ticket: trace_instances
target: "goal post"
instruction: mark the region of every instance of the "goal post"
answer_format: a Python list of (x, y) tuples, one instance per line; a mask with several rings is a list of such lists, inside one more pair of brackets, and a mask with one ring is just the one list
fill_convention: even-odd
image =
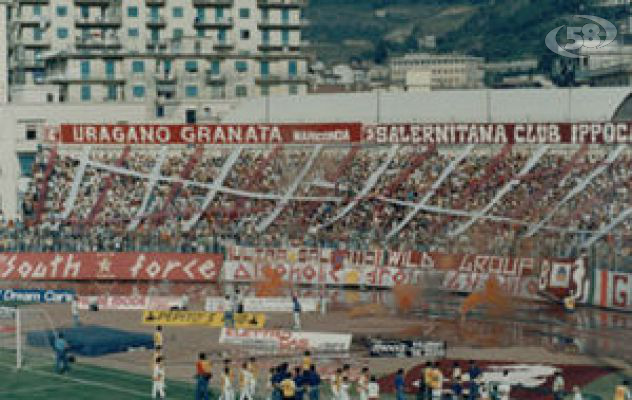
[(0, 363), (14, 365), (17, 370), (44, 365), (50, 365), (54, 360), (52, 346), (52, 338), (58, 333), (49, 314), (44, 310), (38, 308), (24, 307), (0, 307)]

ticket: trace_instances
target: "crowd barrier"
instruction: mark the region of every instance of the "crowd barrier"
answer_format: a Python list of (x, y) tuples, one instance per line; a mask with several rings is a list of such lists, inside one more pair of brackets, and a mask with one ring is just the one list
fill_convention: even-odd
[[(440, 288), (449, 291), (467, 293), (482, 290), (490, 277), (495, 277), (502, 287), (515, 297), (532, 300), (555, 299), (561, 300), (572, 295), (577, 303), (632, 312), (632, 274), (603, 270), (589, 270), (586, 259), (539, 259), (527, 257), (516, 258), (475, 254), (453, 254), (434, 252), (377, 250), (357, 251), (305, 248), (274, 249), (233, 246), (229, 248), (225, 258), (222, 254), (137, 253), (0, 253), (0, 281), (38, 282), (47, 281), (72, 282), (76, 281), (115, 282), (231, 283), (251, 283), (270, 278), (266, 271), (275, 271), (275, 278), (292, 286), (390, 288), (403, 284), (423, 284), (432, 274), (442, 277)], [(96, 287), (95, 292), (100, 293), (103, 288)]]

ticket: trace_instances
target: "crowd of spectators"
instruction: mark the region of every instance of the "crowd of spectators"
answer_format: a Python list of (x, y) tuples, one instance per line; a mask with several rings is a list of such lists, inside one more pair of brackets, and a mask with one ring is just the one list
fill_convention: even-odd
[[(400, 146), (397, 151), (385, 146), (326, 147), (314, 156), (314, 147), (240, 148), (238, 156), (230, 158), (235, 148), (178, 147), (161, 150), (154, 148), (91, 149), (87, 164), (83, 169), (81, 148), (43, 148), (37, 155), (32, 181), (21, 195), (22, 219), (4, 222), (0, 242), (3, 249), (82, 250), (102, 250), (113, 251), (163, 249), (182, 251), (211, 251), (227, 243), (273, 246), (296, 245), (359, 248), (379, 245), (447, 251), (524, 252), (567, 253), (630, 206), (631, 154), (626, 149), (610, 165), (605, 160), (612, 148), (594, 147), (570, 148), (554, 147), (538, 158), (523, 176), (518, 176), (537, 149), (517, 146), (478, 146), (464, 156), (464, 147)], [(620, 238), (617, 247), (627, 249), (632, 220), (623, 221), (602, 242), (612, 247), (612, 237)], [(559, 207), (532, 239), (522, 234), (554, 209), (570, 191), (586, 182), (585, 187)], [(493, 206), (462, 234), (450, 234), (493, 201)], [(499, 191), (512, 180), (517, 184), (499, 199)], [(213, 190), (208, 186), (215, 183), (226, 189)], [(438, 182), (446, 169), (451, 172)], [(424, 206), (415, 212), (415, 203)], [(604, 166), (602, 173), (593, 173)]]

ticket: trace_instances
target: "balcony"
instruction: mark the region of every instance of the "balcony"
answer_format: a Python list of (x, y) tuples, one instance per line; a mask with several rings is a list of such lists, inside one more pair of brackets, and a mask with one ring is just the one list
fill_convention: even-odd
[(165, 6), (166, 2), (166, 0), (146, 0), (145, 2), (147, 6)]
[(195, 18), (194, 25), (195, 28), (232, 28), (233, 24), (233, 17), (226, 17), (224, 18), (215, 18), (210, 20)]
[(171, 73), (163, 72), (165, 73), (156, 73), (154, 76), (157, 85), (174, 85), (177, 81), (177, 77), (173, 72)]
[(287, 74), (285, 75), (259, 75), (255, 77), (255, 83), (258, 84), (272, 85), (279, 84), (304, 83), (308, 83), (310, 81), (306, 75), (291, 75)]
[(98, 83), (111, 84), (116, 83), (120, 84), (125, 82), (127, 80), (124, 76), (116, 74), (101, 74), (97, 75), (81, 76), (77, 74), (58, 73), (46, 76), (44, 80), (47, 83), (57, 84), (82, 83)]
[(42, 5), (49, 4), (50, 0), (18, 0), (16, 1), (20, 4), (37, 4)]
[(84, 5), (89, 6), (93, 6), (106, 7), (113, 3), (109, 0), (74, 0), (74, 3), (79, 6)]
[(146, 43), (146, 48), (152, 50), (166, 50), (168, 47), (170, 41), (166, 39), (160, 39), (156, 40), (150, 37), (148, 37)]
[(219, 41), (215, 43), (213, 43), (213, 46), (214, 50), (219, 51), (227, 51), (233, 49), (234, 49), (236, 43), (231, 40), (222, 40), (224, 41)]
[(42, 40), (36, 40), (33, 38), (24, 38), (20, 40), (20, 44), (25, 48), (40, 49), (50, 48), (51, 46), (50, 42), (49, 42)]
[(33, 69), (40, 69), (45, 67), (45, 61), (41, 58), (37, 58), (33, 55), (24, 56), (19, 58), (14, 58), (10, 60), (10, 64), (12, 68)]
[(111, 28), (115, 28), (121, 26), (122, 20), (120, 15), (107, 15), (103, 16), (94, 17), (86, 18), (79, 18), (75, 19), (75, 25), (78, 27), (88, 28), (93, 27)]
[(234, 0), (193, 0), (193, 6), (196, 7), (210, 7), (219, 6), (228, 7), (232, 7), (234, 3)]
[(207, 70), (205, 74), (205, 83), (208, 85), (222, 85), (226, 83), (226, 79), (225, 75), (217, 73), (215, 73), (211, 70)]
[[(281, 57), (290, 55), (288, 53), (294, 53), (302, 51), (311, 46), (310, 41), (299, 41), (301, 42), (289, 43), (285, 44), (277, 43), (262, 43), (258, 45), (258, 50), (264, 53), (268, 56), (268, 53), (276, 53)], [(295, 57), (296, 57), (296, 54), (290, 54)]]
[(257, 6), (261, 8), (299, 8), (307, 6), (307, 0), (257, 0)]
[(42, 16), (34, 15), (16, 15), (12, 20), (13, 23), (23, 26), (31, 26), (36, 27), (42, 25), (45, 21)]
[(78, 49), (117, 49), (122, 47), (122, 43), (118, 37), (98, 38), (100, 37), (88, 37), (76, 36), (75, 44)]
[(308, 20), (304, 19), (298, 20), (300, 21), (278, 20), (264, 19), (258, 22), (258, 27), (261, 29), (276, 29), (299, 30), (309, 26)]
[(166, 19), (162, 16), (147, 16), (146, 26), (147, 24), (147, 26), (156, 28), (156, 27), (160, 28), (164, 28), (166, 25)]

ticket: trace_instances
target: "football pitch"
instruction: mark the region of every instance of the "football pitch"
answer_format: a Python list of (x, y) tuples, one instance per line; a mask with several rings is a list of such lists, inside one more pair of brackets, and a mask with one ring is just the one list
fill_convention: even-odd
[[(63, 375), (55, 373), (53, 360), (35, 365), (28, 366), (16, 372), (14, 355), (7, 353), (0, 353), (0, 399), (25, 400), (39, 400), (84, 399), (88, 400), (123, 399), (145, 399), (150, 398), (151, 386), (151, 380), (149, 376), (143, 376), (125, 371), (85, 364), (71, 364), (71, 371)], [(194, 399), (194, 384), (167, 380), (166, 386), (167, 398), (172, 399)], [(213, 393), (212, 399), (218, 398), (217, 394)]]

